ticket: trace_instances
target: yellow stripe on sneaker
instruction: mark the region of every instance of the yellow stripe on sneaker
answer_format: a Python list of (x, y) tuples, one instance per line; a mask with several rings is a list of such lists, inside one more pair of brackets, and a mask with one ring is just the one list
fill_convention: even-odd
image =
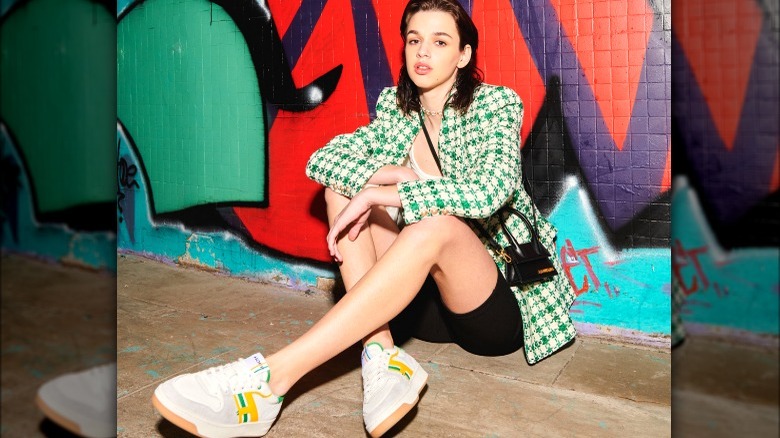
[(396, 351), (390, 358), (388, 365), (388, 368), (392, 370), (397, 371), (403, 375), (408, 379), (411, 380), (414, 372), (412, 370), (408, 365), (401, 361), (396, 359), (400, 351)]
[(258, 410), (253, 395), (255, 394), (265, 398), (267, 396), (258, 391), (247, 391), (249, 392), (239, 393), (234, 395), (234, 399), (237, 409), (238, 422), (240, 423), (254, 422), (258, 421)]

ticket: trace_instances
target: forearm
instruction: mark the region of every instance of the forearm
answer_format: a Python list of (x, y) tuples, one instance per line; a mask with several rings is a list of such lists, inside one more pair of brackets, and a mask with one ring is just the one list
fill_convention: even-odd
[(417, 179), (417, 175), (408, 167), (391, 165), (386, 165), (379, 169), (367, 182), (368, 184), (381, 185), (379, 186), (388, 185), (393, 185), (399, 182)]
[(365, 197), (370, 206), (386, 206), (401, 207), (401, 201), (396, 185), (385, 185), (378, 187), (373, 187), (365, 189), (359, 195)]
[(359, 234), (366, 224), (373, 206), (394, 206), (399, 207), (401, 203), (399, 195), (395, 185), (386, 185), (384, 186), (372, 187), (364, 189), (356, 194), (336, 217), (326, 238), (331, 256), (338, 262), (344, 261), (343, 260), (336, 244), (338, 238), (343, 231), (347, 230), (347, 235), (350, 241), (355, 241)]

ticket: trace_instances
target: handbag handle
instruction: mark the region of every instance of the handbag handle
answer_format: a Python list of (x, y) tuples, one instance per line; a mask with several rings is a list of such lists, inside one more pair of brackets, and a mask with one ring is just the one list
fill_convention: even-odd
[(418, 112), (420, 121), (426, 140), (436, 164), (443, 177), (443, 174), (440, 161), (435, 149), (432, 144), (432, 140), (431, 139), (427, 129), (423, 118), (422, 111)]
[[(531, 236), (530, 242), (537, 253), (541, 252), (538, 246), (539, 245), (538, 234), (536, 228), (531, 223), (528, 218), (517, 210), (511, 207), (505, 205), (496, 212), (501, 216), (501, 225), (503, 233), (512, 246), (519, 249), (520, 245), (507, 228), (505, 219), (502, 213), (508, 212), (522, 219)], [(478, 231), (491, 245), (495, 251), (505, 262), (510, 263), (511, 258), (495, 239), (491, 237), (484, 227), (476, 220), (471, 220), (471, 222)]]

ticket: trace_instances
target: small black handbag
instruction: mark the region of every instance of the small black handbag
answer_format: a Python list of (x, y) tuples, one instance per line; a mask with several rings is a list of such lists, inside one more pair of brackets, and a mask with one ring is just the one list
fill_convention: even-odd
[[(471, 222), (505, 262), (505, 278), (510, 286), (519, 286), (534, 282), (551, 280), (558, 273), (550, 258), (550, 254), (538, 238), (538, 231), (535, 225), (531, 224), (527, 217), (517, 210), (508, 206), (504, 206), (496, 212), (501, 218), (501, 227), (509, 245), (503, 248), (492, 238), (478, 221), (472, 220)], [(529, 231), (531, 238), (529, 242), (520, 244), (509, 231), (506, 225), (506, 213), (515, 215), (521, 219)]]
[[(469, 220), (472, 224), (489, 243), (505, 263), (505, 277), (509, 286), (520, 286), (535, 282), (547, 281), (555, 277), (558, 273), (553, 264), (548, 251), (539, 239), (536, 223), (536, 208), (532, 206), (534, 214), (534, 224), (532, 225), (528, 218), (519, 211), (509, 206), (505, 205), (496, 212), (501, 219), (501, 225), (502, 231), (509, 243), (507, 247), (501, 247), (477, 220)], [(507, 215), (514, 215), (520, 218), (527, 228), (531, 237), (529, 242), (520, 244), (509, 231), (506, 225)], [(426, 127), (421, 112), (420, 120), (423, 131), (436, 164), (441, 172), (441, 164), (433, 145)], [(523, 179), (525, 184), (525, 175)]]

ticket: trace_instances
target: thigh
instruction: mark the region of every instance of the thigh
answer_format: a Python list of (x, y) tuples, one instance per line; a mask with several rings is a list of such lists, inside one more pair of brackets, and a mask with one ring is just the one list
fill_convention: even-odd
[[(404, 234), (410, 231), (419, 234), (436, 234), (435, 260), (430, 272), (438, 287), (444, 304), (450, 310), (457, 313), (465, 313), (478, 307), (489, 297), (496, 283), (497, 272), (495, 263), (485, 247), (473, 231), (462, 219), (452, 216), (439, 216), (424, 219), (412, 226), (405, 227), (400, 233)], [(424, 245), (428, 243), (424, 238), (419, 241)]]

